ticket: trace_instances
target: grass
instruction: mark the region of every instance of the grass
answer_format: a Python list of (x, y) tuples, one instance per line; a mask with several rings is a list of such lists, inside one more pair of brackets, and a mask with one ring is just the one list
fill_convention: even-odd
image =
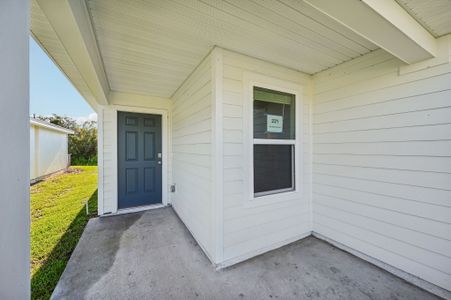
[[(70, 167), (69, 172), (54, 176), (32, 186), (30, 191), (31, 196), (31, 287), (32, 299), (49, 299), (83, 231), (85, 226), (90, 218), (97, 215), (97, 167), (90, 166)], [(86, 216), (85, 203), (89, 198), (89, 215)]]

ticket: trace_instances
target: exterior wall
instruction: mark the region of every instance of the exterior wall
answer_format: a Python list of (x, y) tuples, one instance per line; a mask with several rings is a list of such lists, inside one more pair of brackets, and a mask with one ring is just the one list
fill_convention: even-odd
[[(303, 237), (311, 233), (311, 179), (310, 120), (311, 80), (309, 76), (293, 70), (229, 51), (223, 50), (223, 87), (222, 103), (223, 127), (223, 231), (223, 265), (228, 265), (247, 258), (283, 245)], [(281, 201), (255, 199), (250, 203), (247, 191), (249, 168), (253, 164), (247, 161), (246, 152), (251, 146), (246, 136), (250, 134), (246, 124), (251, 117), (245, 113), (245, 102), (250, 101), (246, 96), (246, 77), (249, 72), (271, 77), (276, 81), (298, 85), (304, 90), (301, 98), (303, 115), (298, 115), (302, 124), (302, 134), (297, 133), (297, 138), (301, 141), (303, 153), (296, 153), (303, 156), (303, 164), (300, 168), (301, 184), (301, 192), (292, 194)], [(276, 198), (284, 198), (284, 194), (278, 194)]]
[(37, 131), (36, 131), (34, 126), (30, 126), (30, 133), (29, 131), (30, 137), (30, 180), (32, 180), (38, 176), (34, 176), (37, 172), (36, 164), (36, 160), (35, 158), (37, 154), (36, 150), (34, 149), (38, 148), (35, 146), (35, 134), (37, 134)]
[(0, 299), (30, 299), (30, 247), (29, 228), (30, 222), (29, 191), (29, 157), (30, 153), (29, 120), (29, 57), (28, 53), (29, 29), (28, 19), (29, 11), (29, 0), (2, 0), (0, 4), (0, 26), (1, 30), (0, 57), (0, 136), (2, 143), (0, 150), (0, 195)]
[(407, 66), (382, 50), (378, 50), (364, 56), (318, 74), (314, 76), (315, 92), (313, 110), (313, 230), (319, 234), (446, 289), (451, 290), (451, 123), (451, 64), (447, 63), (425, 68)]
[(99, 184), (98, 199), (99, 215), (118, 212), (117, 193), (118, 184), (117, 171), (117, 111), (127, 111), (163, 115), (162, 119), (163, 123), (163, 175), (163, 204), (170, 204), (169, 185), (172, 182), (171, 167), (171, 100), (166, 98), (151, 97), (133, 94), (113, 92), (110, 95), (110, 105), (101, 107), (97, 112), (98, 116), (99, 148), (98, 166), (99, 170)]
[(212, 125), (213, 121), (212, 98), (212, 72), (211, 55), (208, 55), (196, 69), (185, 81), (172, 97), (173, 106), (172, 133), (172, 139), (173, 151), (172, 155), (173, 165), (173, 182), (176, 186), (176, 191), (173, 195), (172, 202), (174, 209), (200, 245), (212, 261), (215, 261), (214, 239), (214, 225), (212, 221), (212, 207), (214, 199), (212, 195), (214, 180), (212, 176)]
[[(113, 93), (111, 105), (102, 108), (99, 117), (102, 135), (99, 198), (100, 213), (117, 212), (117, 163), (116, 150), (117, 110), (127, 109), (139, 112), (155, 109), (168, 113), (168, 187), (174, 182), (177, 191), (170, 196), (175, 210), (212, 261), (222, 267), (283, 245), (315, 232), (324, 237), (450, 290), (451, 250), (450, 162), (451, 114), (449, 106), (451, 74), (451, 65), (441, 63), (428, 68), (407, 66), (381, 49), (311, 77), (296, 71), (223, 49), (215, 49), (196, 69), (170, 99), (157, 99), (141, 96)], [(302, 89), (302, 132), (301, 136), (303, 160), (301, 168), (302, 192), (282, 201), (268, 201), (249, 203), (246, 189), (248, 171), (245, 152), (251, 146), (246, 139), (246, 79), (249, 73), (271, 77), (276, 81), (300, 85)]]
[(68, 164), (68, 135), (65, 133), (59, 132), (41, 127), (37, 126), (30, 126), (30, 179), (35, 179), (67, 168)]

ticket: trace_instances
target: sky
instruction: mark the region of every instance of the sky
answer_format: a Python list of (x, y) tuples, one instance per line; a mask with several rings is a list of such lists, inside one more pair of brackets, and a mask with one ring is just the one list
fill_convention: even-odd
[(33, 39), (30, 36), (30, 115), (48, 115), (55, 114), (72, 117), (81, 122), (85, 120), (95, 120), (96, 116), (93, 110), (81, 96), (71, 83)]

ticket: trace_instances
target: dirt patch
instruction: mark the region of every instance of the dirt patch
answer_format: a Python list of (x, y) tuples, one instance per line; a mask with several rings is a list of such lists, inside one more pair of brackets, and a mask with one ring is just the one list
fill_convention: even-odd
[(67, 169), (65, 173), (73, 174), (77, 174), (83, 172), (83, 170), (79, 168), (77, 168), (71, 167)]

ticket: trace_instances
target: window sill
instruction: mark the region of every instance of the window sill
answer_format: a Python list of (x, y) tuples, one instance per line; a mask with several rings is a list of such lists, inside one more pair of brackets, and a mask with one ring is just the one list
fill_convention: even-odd
[(297, 201), (303, 199), (302, 192), (298, 189), (292, 190), (284, 192), (269, 194), (256, 197), (253, 195), (246, 201), (244, 203), (244, 208), (252, 208), (262, 206), (271, 205), (283, 202), (293, 201)]
[(287, 193), (288, 192), (292, 192), (297, 190), (292, 187), (288, 188), (286, 188), (275, 190), (263, 192), (254, 193), (254, 199), (260, 198), (272, 195), (278, 195)]

